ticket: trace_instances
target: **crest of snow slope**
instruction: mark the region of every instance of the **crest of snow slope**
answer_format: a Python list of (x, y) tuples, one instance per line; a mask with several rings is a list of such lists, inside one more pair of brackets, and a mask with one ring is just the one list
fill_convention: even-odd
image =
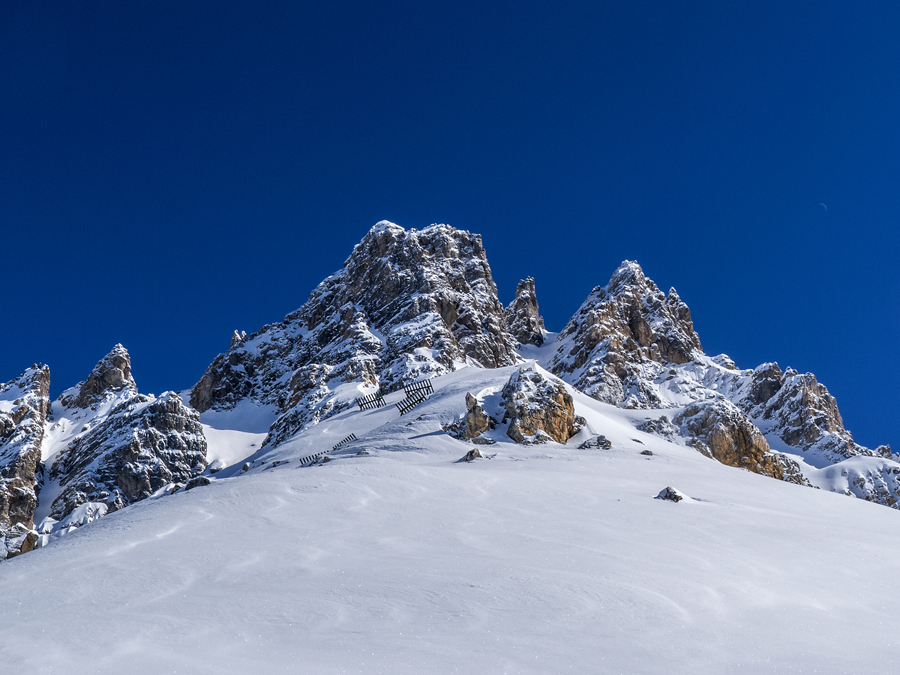
[[(894, 672), (900, 621), (891, 603), (900, 573), (894, 512), (854, 499), (783, 483), (719, 464), (690, 449), (632, 429), (646, 411), (619, 409), (570, 392), (588, 427), (566, 445), (515, 446), (498, 427), (495, 445), (481, 448), (493, 459), (458, 462), (469, 446), (442, 433), (441, 426), (465, 413), (465, 392), (472, 392), (490, 410), (513, 369), (463, 369), (434, 379), (435, 395), (402, 418), (393, 407), (369, 411), (344, 410), (277, 447), (262, 449), (248, 474), (215, 480), (208, 486), (132, 505), (31, 554), (0, 564), (0, 655), (9, 671), (96, 673), (127, 667), (130, 673), (447, 673), (660, 673)], [(296, 460), (353, 432), (360, 438), (322, 465), (301, 468)], [(611, 439), (611, 450), (577, 450), (577, 445), (594, 433)], [(691, 498), (676, 504), (654, 499), (668, 485)]]
[(408, 231), (384, 220), (373, 227), (353, 251), (341, 270), (326, 279), (313, 291), (307, 303), (279, 323), (266, 326), (244, 340), (239, 333), (228, 352), (218, 356), (192, 390), (190, 402), (199, 411), (230, 409), (244, 400), (276, 407), (280, 414), (266, 442), (276, 446), (308, 424), (315, 423), (352, 404), (354, 397), (378, 390), (391, 391), (410, 381), (449, 372), (466, 362), (491, 368), (516, 363), (515, 340), (507, 331), (504, 316), (480, 236), (443, 225)]
[(40, 461), (44, 427), (49, 405), (50, 372), (48, 367), (36, 364), (12, 381), (0, 384), (0, 560), (31, 550), (37, 541), (32, 529), (34, 515), (38, 502)]
[[(557, 337), (555, 350), (546, 362), (550, 370), (592, 397), (621, 407), (647, 409), (675, 409), (668, 415), (673, 418), (691, 403), (724, 399), (734, 404), (762, 431), (770, 447), (799, 461), (804, 475), (817, 486), (838, 489), (837, 483), (823, 480), (821, 472), (812, 471), (859, 455), (872, 459), (855, 461), (854, 466), (866, 464), (865, 476), (880, 476), (871, 480), (856, 474), (857, 483), (871, 486), (873, 480), (887, 484), (889, 489), (870, 489), (857, 486), (855, 494), (894, 507), (900, 486), (892, 468), (885, 473), (878, 467), (893, 466), (888, 445), (872, 450), (855, 443), (850, 432), (844, 428), (835, 400), (812, 374), (801, 375), (791, 369), (784, 372), (774, 363), (763, 364), (754, 370), (739, 370), (726, 355), (711, 357), (704, 354), (688, 308), (673, 288), (665, 295), (646, 277), (637, 262), (624, 261), (605, 287), (595, 289)], [(795, 476), (792, 464), (788, 473)]]

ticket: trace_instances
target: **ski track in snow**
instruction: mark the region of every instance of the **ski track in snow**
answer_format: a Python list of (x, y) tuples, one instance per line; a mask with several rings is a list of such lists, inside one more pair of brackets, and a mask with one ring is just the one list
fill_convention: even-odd
[[(717, 463), (695, 451), (635, 430), (632, 421), (648, 412), (617, 409), (570, 390), (588, 427), (566, 445), (519, 446), (504, 440), (502, 427), (490, 435), (501, 442), (481, 449), (493, 459), (458, 462), (472, 445), (450, 438), (440, 427), (465, 414), (465, 394), (498, 392), (514, 369), (464, 368), (433, 380), (435, 395), (403, 417), (396, 410), (404, 392), (389, 394), (385, 409), (343, 411), (276, 448), (260, 448), (265, 417), (243, 410), (243, 421), (204, 416), (212, 456), (228, 465), (207, 487), (145, 500), (0, 565), (0, 660), (4, 672), (127, 673), (846, 673), (891, 672), (900, 620), (892, 605), (900, 577), (896, 511), (853, 498), (785, 483)], [(611, 450), (579, 450), (576, 445), (598, 433), (612, 441)], [(693, 498), (676, 504), (653, 498), (668, 485)], [(298, 459), (325, 450), (333, 462), (301, 468)], [(331, 447), (352, 432), (359, 438), (332, 452)]]

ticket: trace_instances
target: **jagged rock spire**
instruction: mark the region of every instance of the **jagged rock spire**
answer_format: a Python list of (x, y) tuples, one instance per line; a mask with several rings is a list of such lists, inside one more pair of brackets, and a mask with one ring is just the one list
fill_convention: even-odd
[(137, 386), (131, 375), (131, 362), (129, 352), (120, 344), (116, 344), (108, 354), (96, 364), (88, 378), (80, 387), (79, 392), (73, 403), (77, 407), (86, 408), (102, 398), (107, 391), (118, 391), (124, 389), (130, 389), (137, 394)]
[(534, 278), (530, 277), (518, 282), (515, 298), (505, 310), (508, 331), (523, 345), (528, 344), (539, 346), (543, 345), (545, 328), (543, 319), (540, 314), (536, 296)]

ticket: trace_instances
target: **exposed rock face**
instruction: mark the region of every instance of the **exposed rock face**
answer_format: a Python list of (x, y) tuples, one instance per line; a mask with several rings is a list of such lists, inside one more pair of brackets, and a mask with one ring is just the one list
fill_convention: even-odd
[(80, 385), (77, 396), (72, 400), (63, 401), (67, 405), (72, 405), (82, 408), (87, 408), (101, 400), (107, 392), (125, 390), (136, 395), (137, 387), (131, 375), (131, 366), (130, 355), (121, 344), (117, 344), (94, 368), (85, 382)]
[(510, 333), (522, 345), (529, 344), (541, 347), (544, 341), (545, 328), (543, 319), (540, 314), (536, 297), (534, 280), (531, 276), (518, 283), (515, 299), (505, 310), (506, 322)]
[(207, 446), (198, 413), (185, 405), (177, 394), (169, 392), (156, 399), (142, 395), (133, 396), (113, 409), (106, 417), (74, 440), (60, 455), (51, 469), (51, 476), (59, 480), (62, 490), (52, 504), (51, 516), (59, 521), (82, 504), (89, 502), (106, 502), (109, 513), (147, 497), (168, 483), (186, 482), (205, 469)]
[(493, 428), (496, 422), (486, 413), (475, 397), (467, 392), (466, 398), (467, 412), (465, 422), (464, 439), (471, 439), (480, 436), (483, 432)]
[(723, 399), (714, 399), (707, 402), (700, 402), (692, 404), (673, 420), (674, 424), (681, 427), (686, 435), (691, 439), (691, 444), (710, 456), (727, 465), (744, 468), (753, 472), (779, 479), (783, 479), (783, 468), (773, 455), (762, 433), (735, 405)]
[[(777, 363), (766, 363), (755, 369), (750, 377), (750, 382), (736, 399), (737, 403), (764, 428), (770, 437), (776, 437), (788, 445), (799, 449), (804, 455), (816, 455), (830, 462), (837, 462), (847, 458), (859, 455), (890, 458), (890, 446), (880, 446), (875, 450), (868, 449), (854, 442), (851, 433), (845, 429), (835, 400), (824, 386), (819, 383), (812, 373), (801, 375), (789, 368), (783, 374)], [(813, 464), (821, 463), (811, 458)]]
[(573, 399), (562, 383), (546, 378), (537, 370), (520, 368), (512, 375), (502, 391), (502, 395), (506, 410), (504, 421), (509, 421), (508, 436), (518, 443), (552, 440), (563, 444), (576, 433)]
[(268, 325), (217, 357), (191, 392), (191, 405), (200, 411), (230, 408), (243, 399), (275, 406), (281, 414), (265, 443), (275, 446), (307, 425), (328, 417), (349, 405), (350, 401), (335, 401), (332, 395), (336, 384), (355, 381), (391, 391), (408, 382), (449, 372), (466, 362), (485, 367), (509, 366), (517, 361), (515, 339), (509, 334), (480, 236), (445, 225), (434, 225), (418, 232), (381, 221), (361, 240), (340, 270), (325, 280), (313, 291), (307, 303), (278, 324)]
[(615, 272), (606, 286), (595, 288), (557, 338), (559, 347), (550, 365), (551, 371), (582, 391), (603, 402), (630, 407), (665, 407), (651, 384), (667, 364), (684, 364), (693, 360), (695, 353), (702, 353), (700, 341), (693, 328), (690, 311), (672, 288), (666, 296), (645, 274), (636, 262), (624, 261)]
[(34, 365), (17, 378), (0, 386), (0, 560), (30, 551), (37, 541), (33, 519), (38, 500), (41, 467), (41, 450), (49, 404), (50, 372), (48, 366)]

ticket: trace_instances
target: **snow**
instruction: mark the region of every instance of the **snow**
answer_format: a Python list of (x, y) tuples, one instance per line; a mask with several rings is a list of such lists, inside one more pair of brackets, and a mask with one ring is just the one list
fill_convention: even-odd
[[(310, 427), (277, 448), (256, 449), (251, 471), (221, 470), (208, 486), (140, 502), (51, 541), (48, 546), (0, 564), (0, 661), (5, 672), (98, 673), (127, 668), (129, 673), (660, 673), (892, 672), (900, 623), (892, 601), (900, 579), (896, 510), (837, 494), (793, 485), (718, 464), (695, 451), (633, 429), (648, 412), (621, 410), (574, 392), (576, 414), (586, 417), (588, 427), (566, 445), (517, 446), (497, 432), (487, 460), (457, 462), (471, 446), (446, 435), (440, 427), (464, 414), (467, 390), (490, 401), (516, 367), (493, 370), (465, 368), (432, 380), (436, 393), (402, 418), (394, 406), (404, 392), (389, 394), (387, 407), (368, 411), (346, 410)], [(236, 421), (204, 413), (212, 453), (236, 463), (262, 433), (248, 411), (235, 411)], [(323, 447), (334, 461), (302, 468), (297, 459)], [(579, 438), (605, 434), (613, 448), (578, 450)], [(654, 499), (668, 485), (691, 497), (676, 503)], [(331, 452), (330, 447), (353, 432), (359, 439)]]

